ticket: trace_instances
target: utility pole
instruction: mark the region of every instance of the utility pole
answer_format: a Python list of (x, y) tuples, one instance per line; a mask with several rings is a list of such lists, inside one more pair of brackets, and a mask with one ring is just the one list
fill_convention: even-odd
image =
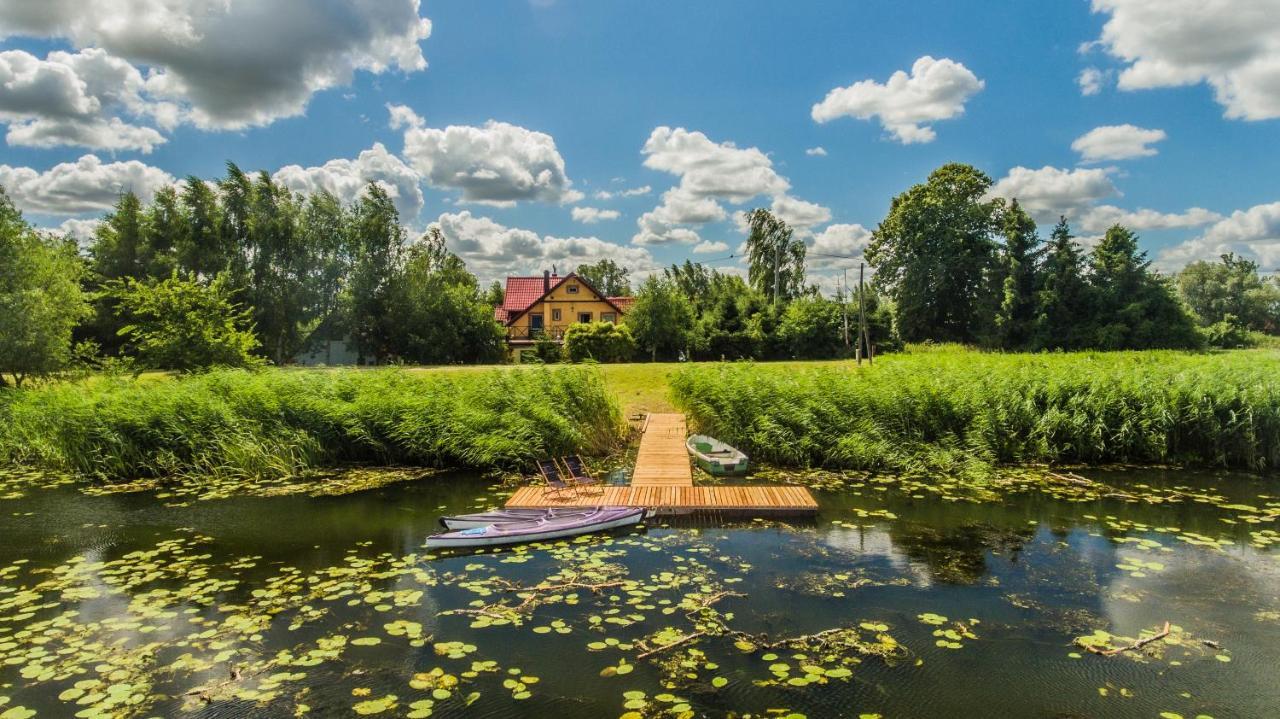
[(847, 268), (842, 270), (841, 294), (841, 299), (843, 319), (843, 332), (844, 342), (847, 350), (850, 345), (848, 315), (848, 301), (847, 294), (849, 289), (847, 279)]
[(859, 342), (858, 351), (858, 364), (861, 365), (861, 359), (864, 349), (867, 354), (869, 363), (873, 361), (870, 355), (870, 345), (865, 316), (864, 281), (864, 263), (860, 262), (859, 271), (859, 331), (858, 338)]

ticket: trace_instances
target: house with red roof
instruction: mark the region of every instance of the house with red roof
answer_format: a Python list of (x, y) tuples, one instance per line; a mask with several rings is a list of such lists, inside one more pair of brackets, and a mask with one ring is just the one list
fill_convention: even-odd
[(634, 297), (609, 297), (600, 292), (585, 279), (572, 272), (562, 277), (549, 271), (540, 276), (510, 276), (506, 278), (504, 303), (494, 309), (495, 319), (505, 326), (509, 352), (513, 361), (520, 362), (522, 353), (531, 352), (539, 338), (545, 337), (562, 344), (565, 330), (572, 324), (602, 321), (617, 323), (634, 303)]

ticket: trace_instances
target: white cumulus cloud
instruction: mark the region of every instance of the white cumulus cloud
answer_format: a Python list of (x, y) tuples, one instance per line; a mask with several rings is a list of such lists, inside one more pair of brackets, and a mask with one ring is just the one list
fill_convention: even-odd
[(1018, 200), (1022, 207), (1040, 223), (1056, 221), (1059, 215), (1066, 215), (1070, 218), (1096, 201), (1120, 194), (1105, 170), (1100, 168), (1076, 169), (1062, 169), (1050, 166), (1034, 169), (1018, 166), (1011, 169), (1007, 175), (995, 183), (990, 191), (991, 195)]
[(856, 268), (863, 259), (863, 255), (871, 240), (872, 232), (860, 224), (833, 224), (828, 226), (814, 236), (809, 246), (806, 263), (816, 269), (839, 269)]
[(143, 96), (144, 80), (140, 72), (126, 61), (112, 57), (102, 50), (90, 48), (76, 54), (55, 50), (42, 59), (22, 50), (0, 51), (0, 122), (8, 125), (6, 140), (9, 145), (37, 147), (76, 146), (112, 151), (137, 150), (147, 153), (166, 140), (158, 130), (123, 120), (119, 115), (128, 115), (133, 120), (157, 111), (157, 106)]
[(1280, 266), (1280, 202), (1252, 206), (1246, 210), (1239, 210), (1212, 225), (1200, 236), (1170, 248), (1161, 253), (1158, 264), (1167, 269), (1175, 269), (1195, 260), (1212, 260), (1225, 253), (1232, 252), (1258, 262), (1267, 270)]
[(827, 151), (824, 147), (816, 146), (805, 150), (805, 154), (808, 156), (824, 157), (828, 155)]
[(518, 201), (569, 203), (582, 199), (582, 193), (571, 189), (572, 183), (565, 170), (565, 163), (550, 135), (492, 119), (481, 127), (452, 125), (442, 129), (428, 127), (421, 118), (401, 106), (391, 106), (393, 128), (404, 127), (404, 157), (435, 188), (461, 190), (463, 201), (508, 206)]
[(443, 213), (435, 222), (445, 237), (448, 248), (464, 260), (469, 268), (485, 283), (509, 274), (533, 274), (556, 265), (559, 272), (564, 273), (581, 264), (611, 259), (634, 272), (648, 272), (658, 267), (647, 249), (616, 245), (593, 236), (564, 238), (540, 235), (530, 230), (507, 227), (486, 217), (475, 216), (469, 210), (458, 213)]
[(1082, 70), (1076, 79), (1079, 86), (1083, 96), (1093, 96), (1100, 93), (1108, 77), (1107, 73), (1095, 67), (1089, 67)]
[(707, 254), (727, 252), (730, 248), (728, 244), (722, 241), (703, 241), (694, 246), (691, 251), (695, 254)]
[(146, 68), (145, 92), (159, 103), (167, 103), (168, 122), (180, 119), (206, 129), (234, 129), (268, 124), (279, 118), (300, 115), (315, 92), (349, 84), (358, 70), (379, 74), (394, 68), (409, 73), (427, 67), (420, 45), (430, 34), (431, 22), (420, 14), (421, 0), (270, 0), (0, 0), (0, 38), (17, 36), (65, 40), (77, 48), (97, 48), (138, 68)]
[(356, 200), (370, 183), (376, 183), (384, 189), (393, 200), (402, 218), (408, 220), (417, 216), (423, 207), (424, 201), (419, 174), (390, 152), (380, 143), (376, 143), (369, 149), (361, 152), (356, 159), (333, 159), (320, 166), (304, 168), (298, 165), (288, 165), (277, 171), (273, 176), (276, 181), (296, 192), (307, 194), (328, 191), (347, 204)]
[(175, 182), (175, 178), (166, 172), (136, 160), (121, 162), (104, 163), (95, 155), (86, 155), (74, 162), (62, 163), (42, 172), (26, 167), (0, 166), (0, 183), (20, 210), (38, 214), (60, 216), (98, 212), (109, 209), (115, 202), (121, 192), (132, 191), (145, 203), (150, 202), (156, 190)]
[(1137, 231), (1198, 227), (1222, 220), (1222, 215), (1203, 208), (1193, 207), (1181, 213), (1166, 213), (1149, 209), (1127, 210), (1111, 205), (1099, 205), (1085, 210), (1079, 217), (1079, 229), (1087, 233), (1102, 233), (1111, 226), (1119, 224)]
[(623, 198), (648, 195), (653, 191), (651, 185), (643, 185), (643, 186), (616, 191), (599, 190), (592, 195), (599, 200), (608, 200), (616, 198)]
[(592, 224), (604, 221), (617, 219), (621, 215), (617, 210), (603, 209), (592, 207), (574, 207), (571, 211), (571, 216), (573, 220), (586, 224)]
[(1073, 141), (1071, 148), (1079, 153), (1083, 162), (1094, 162), (1129, 159), (1157, 155), (1157, 150), (1150, 145), (1167, 139), (1167, 135), (1163, 130), (1142, 128), (1129, 124), (1097, 127)]
[(984, 87), (984, 82), (961, 63), (946, 58), (938, 59), (926, 55), (916, 60), (910, 72), (896, 71), (884, 85), (868, 78), (852, 85), (831, 90), (823, 100), (812, 107), (811, 117), (822, 124), (845, 116), (866, 120), (878, 117), (882, 125), (895, 139), (904, 144), (932, 142), (937, 136), (930, 123), (954, 118), (964, 113), (965, 102)]
[(1125, 64), (1118, 77), (1118, 88), (1128, 90), (1184, 86), (1204, 82), (1210, 85), (1227, 118), (1253, 120), (1280, 118), (1280, 12), (1274, 0), (1092, 0), (1093, 11), (1108, 16), (1099, 39), (1094, 44)]

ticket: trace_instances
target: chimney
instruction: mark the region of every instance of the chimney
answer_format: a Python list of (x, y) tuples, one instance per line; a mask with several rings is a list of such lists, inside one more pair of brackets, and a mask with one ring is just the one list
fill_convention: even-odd
[(543, 290), (544, 294), (550, 291), (550, 272), (544, 269), (544, 277)]

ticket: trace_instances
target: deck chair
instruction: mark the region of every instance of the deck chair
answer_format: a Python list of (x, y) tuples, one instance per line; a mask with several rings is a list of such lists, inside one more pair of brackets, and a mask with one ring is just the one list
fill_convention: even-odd
[(594, 486), (598, 488), (598, 493), (603, 494), (604, 490), (603, 483), (599, 480), (592, 476), (587, 472), (584, 464), (578, 455), (570, 455), (560, 459), (566, 469), (570, 481), (579, 487), (585, 487)]
[(548, 494), (559, 495), (566, 491), (572, 491), (576, 497), (576, 486), (565, 479), (560, 468), (554, 460), (548, 459), (537, 461), (538, 470), (548, 489)]

